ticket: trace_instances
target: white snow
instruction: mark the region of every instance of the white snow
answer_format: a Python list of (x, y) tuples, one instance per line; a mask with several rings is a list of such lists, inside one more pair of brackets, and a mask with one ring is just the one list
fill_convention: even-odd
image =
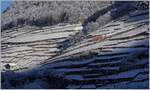
[(29, 83), (23, 86), (22, 88), (25, 89), (39, 89), (48, 88), (48, 83), (43, 81), (39, 79), (35, 80), (33, 83)]
[(69, 24), (65, 26), (56, 26), (53, 28), (50, 29), (55, 29), (59, 30), (65, 28), (69, 28), (73, 27), (71, 28), (77, 27), (81, 27), (81, 24), (75, 24), (69, 25)]
[(120, 63), (122, 61), (114, 61), (116, 60), (108, 62), (104, 62), (94, 63), (88, 64), (88, 66), (95, 66), (107, 64), (111, 64)]
[[(75, 54), (82, 52), (87, 51), (98, 48), (103, 47), (102, 43), (97, 43), (93, 45), (92, 45), (77, 49), (71, 51), (67, 53), (65, 53), (57, 57), (56, 57), (52, 59), (57, 59), (67, 56)], [(100, 55), (110, 54), (109, 53), (111, 54), (125, 52), (123, 53), (128, 52), (141, 51), (143, 51), (147, 49), (145, 48), (132, 48), (126, 47), (128, 48), (120, 48), (112, 49), (111, 48), (112, 52), (99, 52)], [(106, 49), (108, 48), (104, 49), (102, 50), (108, 50)]]
[(100, 51), (99, 55), (107, 55), (107, 53), (109, 57), (109, 54), (115, 54), (126, 53), (135, 52), (139, 52), (146, 51), (148, 49), (146, 48), (117, 48), (119, 49), (115, 49), (111, 52), (103, 52), (101, 53)]
[[(64, 61), (55, 63), (55, 62), (47, 66), (50, 68), (61, 67), (62, 67), (70, 65), (79, 65), (88, 63), (93, 61), (93, 59), (90, 59), (90, 60), (76, 61), (70, 61), (72, 60), (68, 61)], [(57, 61), (62, 60), (62, 58), (60, 59), (56, 59)], [(51, 60), (47, 61), (50, 62), (51, 62)], [(45, 66), (46, 66), (46, 65), (45, 64)]]
[(114, 47), (112, 48), (117, 47), (115, 48), (120, 47), (121, 48), (122, 46), (122, 48), (126, 47), (126, 48), (134, 46), (138, 46), (142, 45), (145, 46), (149, 46), (149, 42), (148, 44), (149, 40), (148, 38), (144, 38), (146, 39), (139, 40), (135, 40), (122, 43), (116, 45), (108, 46), (103, 46), (103, 48), (109, 48)]
[(31, 50), (33, 48), (31, 47), (26, 46), (22, 46), (20, 47), (14, 47), (7, 51), (6, 50), (6, 52), (10, 51), (8, 52), (15, 52), (27, 50)]
[(117, 35), (112, 37), (112, 39), (120, 38), (129, 37), (142, 33), (147, 31), (148, 29), (148, 27), (147, 26), (143, 26), (141, 27), (137, 28), (139, 29), (134, 29), (128, 32)]
[(56, 48), (49, 48), (48, 51), (51, 52), (56, 51), (60, 51), (60, 49)]
[[(147, 69), (134, 69), (136, 70), (132, 70), (120, 73), (113, 75), (107, 76), (103, 76), (96, 78), (91, 78), (94, 79), (100, 80), (107, 79), (113, 79), (124, 78), (133, 77), (140, 72), (147, 71), (149, 70)], [(89, 78), (89, 80), (90, 80), (90, 79)]]
[(149, 15), (147, 14), (143, 15), (142, 15), (130, 18), (126, 21), (131, 22), (132, 22), (140, 20), (147, 19), (149, 18)]
[(86, 85), (82, 85), (81, 89), (82, 87), (82, 89), (89, 88), (87, 89), (91, 88), (89, 89), (95, 89), (97, 87), (93, 84), (88, 84)]
[(79, 80), (83, 80), (83, 77), (80, 75), (68, 75), (64, 77), (66, 78), (64, 79), (68, 79), (71, 80), (69, 79)]
[(103, 56), (97, 57), (94, 59), (106, 59), (117, 58), (122, 57), (126, 57), (134, 55), (134, 53), (130, 53), (132, 54), (124, 54), (114, 55), (107, 57), (109, 56)]
[(7, 42), (30, 42), (43, 40), (50, 39), (54, 39), (66, 37), (70, 34), (74, 34), (71, 32), (63, 32), (59, 33), (56, 33), (44, 35), (40, 34), (42, 35), (38, 34), (34, 35), (36, 34), (31, 34), (19, 36), (15, 38), (8, 39)]
[(150, 76), (147, 74), (144, 75), (143, 73), (143, 75), (141, 74), (137, 76), (134, 80), (135, 81), (146, 79)]
[(82, 86), (78, 85), (69, 85), (65, 88), (69, 89), (73, 89), (80, 88)]
[(119, 66), (117, 67), (103, 67), (100, 69), (105, 70), (119, 70)]
[(137, 10), (133, 12), (131, 12), (130, 11), (129, 16), (133, 16), (145, 13), (148, 13), (150, 11), (146, 10)]
[(63, 69), (56, 69), (57, 72), (70, 72), (83, 71), (87, 69), (81, 68), (76, 68), (72, 69), (74, 68), (69, 69), (65, 69), (61, 68)]

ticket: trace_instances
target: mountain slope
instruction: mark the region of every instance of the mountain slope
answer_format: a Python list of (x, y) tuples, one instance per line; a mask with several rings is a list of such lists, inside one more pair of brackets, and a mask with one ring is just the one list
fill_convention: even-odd
[[(98, 11), (99, 14), (92, 14), (85, 20), (86, 24), (82, 22), (82, 26), (80, 23), (76, 24), (65, 23), (44, 27), (33, 27), (31, 24), (31, 27), (26, 27), (24, 26), (18, 27), (19, 24), (15, 24), (14, 28), (6, 29), (2, 31), (2, 62), (4, 65), (4, 70), (2, 73), (2, 88), (21, 88), (28, 89), (26, 88), (43, 89), (55, 88), (60, 89), (60, 88), (77, 89), (85, 88), (92, 89), (126, 89), (148, 89), (149, 83), (149, 12), (148, 8), (142, 5), (138, 6), (136, 2), (117, 2), (109, 6), (109, 5)], [(20, 67), (14, 69), (9, 66), (13, 66), (13, 63), (17, 63)], [(100, 23), (90, 26), (91, 23), (96, 23), (98, 22)], [(129, 9), (125, 9), (126, 7), (130, 7)], [(112, 14), (117, 17), (115, 19)], [(99, 13), (104, 10), (104, 13)], [(103, 17), (105, 17), (103, 24)], [(110, 17), (107, 20), (107, 16)], [(99, 26), (102, 22), (102, 26)], [(97, 25), (96, 29), (94, 26)], [(12, 70), (17, 70), (16, 72)]]
[(105, 7), (111, 4), (110, 3), (109, 1), (107, 2), (101, 1), (103, 2), (89, 1), (66, 1), (27, 1), (14, 1), (10, 7), (3, 13), (2, 14), (2, 30), (5, 30), (14, 27), (21, 27), (25, 25), (35, 26), (39, 27), (52, 25), (65, 22), (72, 23), (78, 23), (82, 22), (89, 16), (98, 10), (103, 8), (105, 5)]
[[(148, 10), (137, 10), (133, 12), (132, 12), (117, 20), (111, 22), (102, 27), (101, 29), (96, 31), (89, 34), (89, 38), (85, 39), (81, 42), (78, 43), (74, 46), (72, 46), (68, 48), (64, 51), (62, 55), (60, 55), (48, 60), (50, 62), (55, 62), (48, 64), (50, 68), (54, 69), (57, 73), (62, 75), (62, 77), (70, 80), (75, 80), (76, 83), (72, 84), (75, 88), (140, 88), (148, 88), (148, 74), (149, 54), (148, 56), (149, 44), (149, 30), (148, 23), (149, 25), (148, 16)], [(93, 40), (94, 37), (100, 35), (100, 36), (105, 35), (105, 38), (101, 38), (98, 40)], [(72, 88), (69, 84), (68, 88)]]

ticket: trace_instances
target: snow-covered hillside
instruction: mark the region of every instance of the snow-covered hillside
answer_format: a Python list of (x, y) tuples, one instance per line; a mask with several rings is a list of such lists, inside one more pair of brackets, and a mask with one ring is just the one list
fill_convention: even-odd
[[(99, 28), (90, 32), (90, 31), (83, 37), (82, 38), (77, 35), (85, 29), (84, 24), (72, 24), (66, 23), (34, 29), (30, 27), (26, 28), (16, 28), (2, 31), (2, 66), (3, 70), (2, 75), (2, 88), (8, 88), (39, 89), (58, 89), (62, 88), (73, 89), (133, 89), (149, 89), (149, 9), (134, 9), (129, 11), (115, 19), (113, 19), (106, 24)], [(75, 40), (74, 36), (76, 37), (81, 40)]]
[[(149, 48), (149, 30), (148, 11), (142, 10), (138, 10), (140, 11), (136, 11), (129, 13), (130, 14), (124, 16), (117, 20), (115, 20), (111, 22), (106, 25), (100, 30), (96, 30), (96, 31), (89, 34), (89, 38), (85, 39), (81, 42), (74, 46), (72, 46), (63, 51), (63, 54), (60, 55), (48, 60), (50, 62), (49, 67), (49, 68), (54, 69), (57, 73), (62, 75), (62, 77), (70, 80), (75, 80), (76, 83), (69, 85), (68, 88), (72, 88), (72, 86), (75, 88), (140, 88), (147, 88), (148, 86), (148, 74), (149, 54), (148, 56)], [(102, 40), (96, 42), (91, 39), (96, 35), (104, 35), (107, 37), (103, 39), (100, 39)]]
[(55, 56), (61, 52), (61, 51), (58, 47), (60, 42), (62, 42), (68, 37), (74, 34), (80, 30), (82, 29), (82, 28), (81, 24), (74, 24), (72, 25), (68, 24), (65, 26), (56, 25), (55, 27), (42, 27), (45, 29), (37, 29), (33, 30), (33, 29), (28, 30), (28, 28), (24, 30), (17, 30), (19, 29), (14, 30), (14, 29), (2, 32), (2, 59), (3, 69), (5, 70), (8, 68), (4, 67), (9, 64), (15, 64), (13, 63), (17, 64), (10, 68), (12, 70), (25, 69), (29, 69), (32, 67), (34, 67), (42, 62), (47, 59)]

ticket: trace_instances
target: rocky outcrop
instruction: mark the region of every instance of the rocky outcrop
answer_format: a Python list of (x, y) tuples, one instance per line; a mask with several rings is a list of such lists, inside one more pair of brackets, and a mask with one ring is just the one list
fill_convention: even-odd
[[(74, 25), (68, 24), (64, 26), (62, 26), (60, 25), (62, 24), (51, 27), (44, 27), (40, 29), (21, 28), (9, 30), (6, 30), (2, 32), (2, 59), (3, 69), (6, 70), (6, 69), (15, 70), (30, 69), (43, 62), (44, 62), (44, 60), (51, 58), (61, 53), (61, 48), (59, 48), (59, 44), (65, 40), (66, 40), (67, 37), (74, 34), (82, 29), (82, 28), (81, 24), (72, 24)], [(9, 64), (9, 68), (8, 66)]]
[[(73, 84), (68, 85), (68, 88), (73, 88), (71, 87), (78, 88), (148, 88), (149, 74), (148, 66), (149, 64), (149, 57), (148, 53), (149, 49), (149, 30), (148, 23), (149, 25), (148, 16), (148, 10), (137, 10), (133, 12), (131, 12), (127, 15), (124, 16), (117, 20), (115, 20), (109, 23), (104, 26), (99, 30), (96, 31), (89, 34), (89, 38), (85, 39), (74, 46), (72, 46), (68, 48), (64, 51), (64, 54), (60, 55), (48, 60), (52, 64), (48, 64), (50, 67), (60, 74), (61, 73), (63, 78), (69, 79), (70, 80), (74, 80)], [(98, 42), (93, 42), (92, 37), (96, 35), (104, 35), (107, 37), (106, 38), (96, 41)]]
[[(29, 67), (29, 69), (21, 71), (13, 72), (9, 70), (2, 72), (2, 88), (34, 88), (38, 89), (45, 88), (53, 88), (82, 89), (132, 89), (149, 89), (149, 12), (148, 8), (140, 8), (137, 3), (133, 3), (135, 4), (131, 4), (135, 9), (128, 10), (114, 19), (112, 19), (100, 27), (97, 28), (96, 29), (85, 34), (82, 30), (87, 26), (83, 27), (82, 28), (81, 24), (73, 24), (71, 25), (67, 23), (63, 26), (57, 25), (49, 27), (44, 27), (40, 29), (32, 30), (34, 29), (26, 29), (21, 30), (17, 29), (17, 31), (13, 30), (4, 30), (2, 33), (2, 59), (3, 63), (6, 62), (5, 58), (11, 58), (9, 61), (13, 61), (12, 57), (21, 67)], [(25, 60), (30, 63), (26, 66), (26, 63), (22, 61), (24, 57), (29, 58)], [(124, 6), (122, 2), (118, 2), (119, 7), (121, 7), (120, 4)], [(51, 55), (51, 51), (55, 51), (56, 54)], [(111, 9), (116, 12), (121, 9)], [(15, 58), (20, 54), (19, 60)], [(7, 64), (6, 67), (11, 68)], [(42, 51), (37, 50), (42, 48)], [(57, 52), (56, 51), (56, 49), (60, 50)], [(22, 62), (20, 65), (19, 61)], [(35, 61), (36, 64), (32, 63)], [(76, 36), (78, 38), (73, 38)], [(47, 57), (43, 59), (46, 55)], [(53, 49), (55, 46), (55, 50)], [(86, 35), (83, 37), (81, 36)], [(31, 55), (31, 57), (28, 56)]]

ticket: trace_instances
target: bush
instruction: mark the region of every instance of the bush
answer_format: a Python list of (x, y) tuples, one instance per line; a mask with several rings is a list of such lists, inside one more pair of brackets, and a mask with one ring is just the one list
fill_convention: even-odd
[[(2, 14), (2, 29), (5, 29), (13, 27), (17, 27), (20, 25), (27, 25), (44, 26), (51, 25), (63, 22), (76, 23), (82, 22), (96, 11), (109, 4), (109, 2), (99, 1), (101, 2), (95, 1), (13, 1), (12, 5), (4, 12)], [(12, 23), (13, 21), (13, 25), (11, 25)]]

